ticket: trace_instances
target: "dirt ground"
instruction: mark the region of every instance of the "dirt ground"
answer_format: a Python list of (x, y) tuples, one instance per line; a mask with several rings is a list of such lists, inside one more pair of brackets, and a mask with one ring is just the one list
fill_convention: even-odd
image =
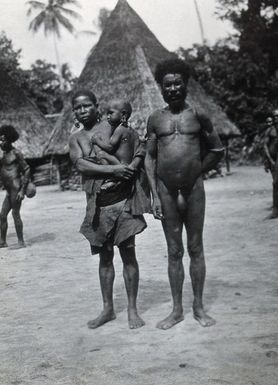
[[(0, 250), (1, 273), (0, 385), (210, 385), (276, 385), (278, 376), (278, 271), (277, 267), (278, 251), (278, 220), (263, 220), (270, 213), (271, 197), (271, 177), (260, 168), (250, 167), (233, 168), (233, 175), (222, 178), (212, 179), (205, 182), (207, 194), (207, 209), (205, 231), (205, 246), (207, 265), (207, 276), (204, 300), (209, 314), (216, 318), (217, 324), (210, 328), (203, 328), (193, 319), (191, 308), (192, 295), (188, 271), (188, 257), (185, 255), (186, 276), (184, 288), (185, 321), (166, 331), (158, 330), (155, 326), (171, 309), (170, 291), (167, 276), (166, 247), (160, 223), (147, 214), (148, 229), (137, 238), (137, 252), (140, 268), (139, 310), (146, 323), (143, 328), (131, 331), (127, 328), (126, 299), (119, 256), (116, 252), (115, 304), (118, 319), (96, 330), (89, 330), (86, 325), (88, 320), (96, 316), (102, 307), (98, 279), (98, 256), (90, 256), (89, 245), (78, 232), (85, 208), (85, 198), (82, 192), (58, 192), (56, 186), (39, 188), (35, 199), (25, 199), (22, 214), (25, 226), (26, 249), (12, 250), (16, 238), (11, 217), (8, 240), (9, 248)], [(0, 202), (4, 196), (4, 192), (0, 192)]]

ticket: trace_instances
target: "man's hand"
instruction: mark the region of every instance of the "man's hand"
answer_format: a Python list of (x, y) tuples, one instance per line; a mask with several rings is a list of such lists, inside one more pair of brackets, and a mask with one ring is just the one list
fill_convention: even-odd
[(119, 166), (115, 166), (114, 170), (114, 174), (115, 178), (119, 179), (123, 179), (127, 180), (131, 179), (134, 175), (135, 173), (135, 169), (129, 166), (123, 165), (117, 165)]
[(157, 197), (153, 199), (152, 207), (152, 211), (154, 218), (159, 220), (163, 219), (162, 208), (160, 199)]
[(16, 200), (20, 202), (21, 201), (24, 199), (24, 194), (22, 190), (21, 190), (17, 193)]

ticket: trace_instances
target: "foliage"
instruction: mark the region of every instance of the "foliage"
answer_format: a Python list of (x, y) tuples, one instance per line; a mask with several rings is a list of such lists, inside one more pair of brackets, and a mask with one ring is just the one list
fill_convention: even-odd
[(180, 48), (178, 53), (192, 65), (194, 78), (199, 81), (208, 93), (212, 95), (219, 105), (221, 105), (228, 115), (238, 126), (245, 137), (247, 142), (251, 143), (256, 133), (273, 109), (278, 107), (278, 23), (277, 0), (218, 0), (219, 6), (217, 11), (220, 18), (231, 20), (236, 30), (233, 36), (217, 42), (214, 46), (196, 45), (187, 50)]
[[(59, 77), (55, 71), (56, 66), (45, 61), (41, 60), (37, 60), (31, 67), (31, 68), (28, 72), (28, 84), (26, 85), (25, 90), (30, 99), (33, 100), (40, 110), (45, 114), (53, 114), (61, 111), (63, 107), (64, 94), (61, 90)], [(64, 80), (64, 84), (67, 85), (67, 89), (70, 90), (75, 81), (67, 64), (63, 64), (62, 69), (62, 73)]]
[(3, 30), (0, 34), (0, 64), (2, 67), (20, 86), (25, 83), (26, 79), (24, 71), (20, 69), (20, 64), (21, 50), (15, 50), (13, 46), (12, 40), (7, 37)]
[[(20, 87), (24, 89), (27, 95), (37, 106), (43, 114), (50, 114), (60, 112), (63, 107), (63, 100), (64, 96), (60, 88), (60, 82), (55, 65), (42, 60), (38, 60), (33, 64), (29, 70), (23, 70), (20, 65), (21, 50), (15, 50), (11, 41), (4, 32), (0, 32), (0, 64), (2, 67)], [(66, 63), (61, 66), (61, 73), (66, 91), (70, 91), (76, 80), (73, 76), (68, 65)]]
[(108, 9), (104, 7), (100, 9), (98, 17), (97, 24), (98, 27), (101, 32), (103, 31), (106, 25), (107, 20), (109, 19), (111, 12), (112, 11)]
[(66, 86), (64, 83), (62, 73), (62, 68), (60, 64), (59, 54), (56, 41), (56, 37), (61, 38), (60, 27), (62, 27), (72, 34), (76, 31), (70, 19), (81, 19), (80, 15), (75, 11), (65, 6), (71, 6), (80, 7), (79, 2), (75, 0), (47, 0), (47, 3), (35, 0), (31, 0), (26, 2), (29, 7), (27, 13), (28, 16), (31, 16), (34, 11), (40, 11), (29, 24), (29, 29), (35, 33), (42, 27), (46, 36), (50, 34), (54, 37), (54, 45), (61, 89), (65, 92), (66, 90)]

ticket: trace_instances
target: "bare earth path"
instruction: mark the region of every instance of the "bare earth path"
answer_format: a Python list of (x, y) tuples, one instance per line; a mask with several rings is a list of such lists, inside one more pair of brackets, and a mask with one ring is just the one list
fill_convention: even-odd
[[(138, 257), (141, 270), (141, 281), (139, 295), (139, 310), (146, 323), (146, 327), (133, 331), (127, 328), (126, 300), (118, 251), (115, 258), (116, 268), (115, 295), (117, 319), (96, 330), (87, 329), (86, 322), (97, 315), (101, 307), (101, 301), (98, 280), (97, 258), (90, 256), (88, 244), (77, 231), (84, 213), (85, 198), (82, 192), (58, 192), (56, 187), (39, 188), (36, 198), (24, 201), (23, 216), (28, 248), (19, 250), (0, 249), (0, 385), (214, 385), (277, 385), (278, 374), (278, 220), (264, 221), (271, 203), (271, 177), (260, 168), (235, 168), (232, 176), (206, 181), (207, 199), (207, 210), (205, 234), (205, 246), (207, 262), (207, 282), (205, 292), (205, 302), (208, 312), (218, 321), (215, 327), (204, 329), (193, 319), (191, 309), (192, 294), (188, 274), (188, 258), (185, 256), (186, 274), (184, 293), (185, 321), (166, 331), (155, 329), (155, 323), (167, 314), (171, 308), (170, 293), (167, 277), (166, 249), (160, 223), (147, 216), (149, 227), (137, 240)], [(12, 221), (9, 217), (10, 227), (8, 241), (11, 247), (16, 241)], [(0, 201), (5, 195), (0, 191)]]

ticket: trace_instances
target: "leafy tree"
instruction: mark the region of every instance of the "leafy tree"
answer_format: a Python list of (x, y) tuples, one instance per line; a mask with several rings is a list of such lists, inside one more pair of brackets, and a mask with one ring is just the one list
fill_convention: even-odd
[(17, 50), (14, 49), (12, 41), (7, 36), (3, 30), (0, 34), (0, 64), (7, 72), (16, 82), (21, 87), (26, 81), (26, 76), (24, 71), (20, 67), (21, 49)]
[(249, 143), (251, 143), (256, 133), (273, 109), (278, 107), (278, 53), (277, 49), (278, 43), (278, 0), (218, 0), (219, 5), (217, 11), (219, 18), (231, 20), (235, 29), (235, 33), (227, 39), (220, 40), (214, 46), (202, 45), (196, 45), (187, 50), (181, 49), (177, 52), (190, 63), (193, 69), (193, 76), (200, 82), (207, 92), (213, 96), (216, 101), (226, 112), (231, 119), (237, 124)]
[(102, 7), (99, 12), (97, 23), (97, 25), (100, 31), (103, 31), (106, 25), (106, 23), (109, 18), (111, 14), (111, 10), (108, 9), (104, 7)]
[[(25, 88), (27, 94), (44, 114), (51, 114), (60, 112), (62, 110), (64, 101), (64, 90), (62, 91), (60, 87), (60, 81), (56, 71), (56, 66), (43, 60), (37, 60), (31, 67), (31, 69), (27, 71), (28, 75), (28, 83)], [(68, 65), (69, 64), (63, 64), (62, 69), (63, 82), (67, 91), (71, 89), (76, 80), (73, 76)]]
[(75, 6), (80, 7), (79, 2), (75, 0), (47, 0), (47, 3), (40, 1), (31, 0), (26, 2), (29, 7), (27, 14), (29, 16), (35, 11), (40, 11), (35, 17), (29, 24), (29, 29), (35, 33), (41, 28), (43, 28), (45, 36), (52, 35), (54, 43), (55, 53), (61, 81), (61, 86), (63, 86), (63, 81), (61, 73), (61, 67), (58, 49), (57, 46), (57, 38), (61, 37), (60, 29), (62, 27), (71, 33), (74, 33), (75, 29), (70, 19), (81, 19), (80, 15), (75, 11), (66, 7), (67, 6)]

